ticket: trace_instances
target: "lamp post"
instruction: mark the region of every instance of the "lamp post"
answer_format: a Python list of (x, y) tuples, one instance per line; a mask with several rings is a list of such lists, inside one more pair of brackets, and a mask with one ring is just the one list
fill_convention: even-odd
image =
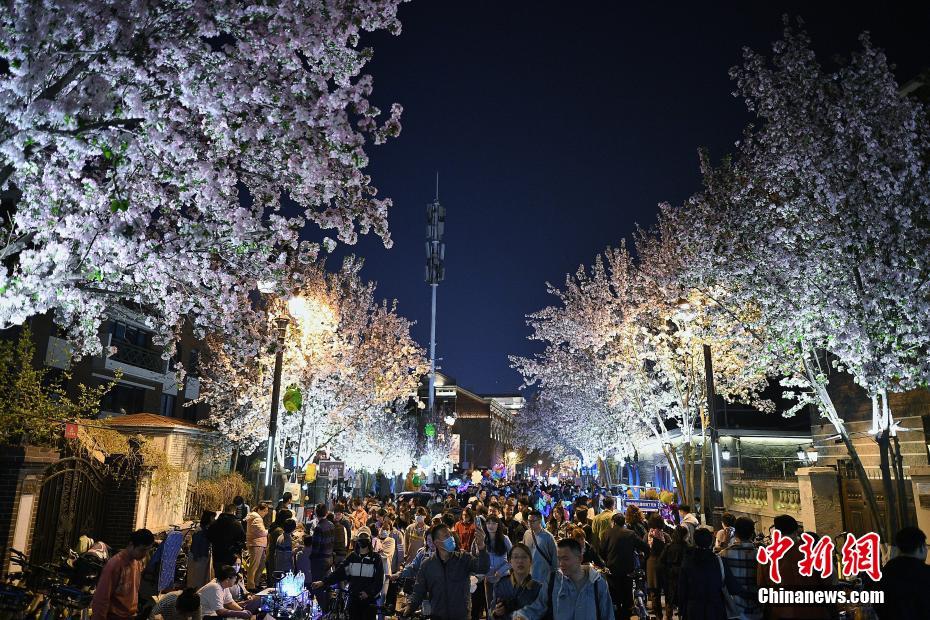
[(722, 487), (721, 454), (719, 440), (719, 433), (717, 427), (715, 400), (715, 391), (713, 379), (713, 369), (710, 345), (704, 344), (703, 351), (707, 400), (707, 406), (712, 453), (712, 502), (705, 503), (705, 517), (709, 524), (716, 513), (722, 513), (723, 509), (722, 502)]
[(290, 321), (289, 317), (284, 316), (275, 319), (277, 334), (278, 347), (276, 352), (273, 377), (271, 408), (269, 423), (268, 442), (266, 453), (264, 484), (266, 492), (272, 484), (278, 413), (280, 396), (284, 346), (288, 325)]

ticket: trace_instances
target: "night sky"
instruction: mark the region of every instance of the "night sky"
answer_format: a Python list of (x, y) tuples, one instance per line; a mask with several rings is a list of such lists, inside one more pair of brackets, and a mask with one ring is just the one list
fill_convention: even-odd
[(464, 1), (416, 0), (401, 7), (402, 36), (379, 34), (367, 38), (375, 53), (367, 71), (374, 76), (374, 103), (385, 109), (395, 100), (405, 106), (402, 135), (387, 145), (369, 148), (369, 172), (381, 194), (395, 201), (389, 218), (395, 247), (388, 251), (372, 236), (349, 250), (366, 258), (364, 276), (379, 283), (379, 296), (398, 299), (400, 312), (417, 322), (413, 336), (426, 347), (429, 339), (430, 288), (424, 283), (425, 205), (433, 199), (435, 171), (440, 172), (440, 198), (446, 209), (446, 279), (439, 287), (437, 352), (440, 368), (477, 393), (513, 393), (520, 385), (520, 376), (509, 368), (508, 354), (530, 355), (542, 346), (528, 340), (525, 315), (552, 303), (544, 282), (562, 283), (566, 273), (591, 262), (596, 253), (630, 235), (635, 224), (652, 225), (658, 201), (680, 202), (700, 187), (696, 150), (706, 146), (716, 158), (729, 151), (750, 118), (733, 92), (727, 69), (740, 62), (743, 45), (767, 52), (782, 30), (781, 14), (802, 15), (820, 56), (826, 59), (855, 50), (859, 32), (867, 29), (896, 65), (900, 82), (930, 66), (930, 8), (877, 2), (866, 8), (854, 3), (682, 3), (649, 7), (617, 2)]

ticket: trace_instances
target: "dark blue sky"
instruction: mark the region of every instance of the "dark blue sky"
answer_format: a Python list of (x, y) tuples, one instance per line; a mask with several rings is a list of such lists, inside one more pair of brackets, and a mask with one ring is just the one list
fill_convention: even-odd
[(781, 32), (781, 14), (802, 15), (822, 58), (854, 50), (858, 33), (867, 28), (897, 66), (899, 80), (930, 66), (930, 10), (876, 2), (864, 9), (853, 3), (681, 3), (649, 7), (617, 2), (476, 1), (416, 0), (401, 7), (402, 36), (369, 36), (375, 55), (367, 70), (374, 76), (374, 102), (385, 110), (394, 100), (405, 106), (402, 135), (387, 145), (369, 149), (374, 184), (395, 203), (389, 217), (395, 248), (386, 251), (374, 238), (363, 239), (351, 250), (366, 258), (364, 276), (379, 283), (379, 296), (399, 299), (400, 313), (417, 321), (413, 336), (426, 347), (429, 336), (429, 288), (424, 282), (425, 205), (433, 198), (435, 170), (440, 172), (440, 199), (447, 209), (445, 281), (439, 287), (438, 352), (443, 370), (480, 394), (515, 392), (521, 382), (509, 367), (508, 354), (533, 354), (541, 345), (528, 341), (524, 316), (551, 303), (544, 282), (562, 283), (565, 275), (632, 232), (635, 224), (652, 225), (659, 201), (679, 202), (699, 188), (696, 149), (705, 145), (716, 157), (730, 150), (749, 119), (728, 78), (728, 68), (740, 62), (742, 46), (768, 51)]

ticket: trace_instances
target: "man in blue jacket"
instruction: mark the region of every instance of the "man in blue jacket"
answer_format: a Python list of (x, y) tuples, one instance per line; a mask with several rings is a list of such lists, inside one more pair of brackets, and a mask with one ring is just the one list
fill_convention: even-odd
[(582, 564), (583, 550), (578, 542), (570, 537), (558, 542), (557, 549), (559, 569), (540, 590), (539, 595), (535, 602), (517, 611), (513, 616), (513, 620), (543, 620), (549, 611), (553, 620), (614, 620), (613, 605), (607, 584), (599, 572), (589, 565)]

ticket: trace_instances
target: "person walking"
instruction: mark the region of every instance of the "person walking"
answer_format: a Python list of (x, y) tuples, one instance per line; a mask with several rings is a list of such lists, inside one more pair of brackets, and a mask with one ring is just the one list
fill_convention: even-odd
[(700, 527), (700, 523), (694, 513), (691, 512), (691, 507), (687, 504), (681, 504), (678, 509), (680, 520), (680, 524), (684, 526), (688, 529), (688, 545), (694, 545), (694, 540), (693, 536), (696, 529)]
[(719, 560), (712, 551), (714, 536), (710, 529), (700, 528), (694, 532), (695, 547), (685, 558), (682, 565), (679, 583), (679, 592), (680, 608), (682, 620), (728, 620), (723, 596), (724, 578)]
[(542, 585), (532, 578), (531, 572), (532, 564), (532, 551), (521, 542), (516, 542), (511, 548), (508, 554), (509, 574), (498, 580), (493, 586), (491, 597), (488, 602), (489, 616), (499, 620), (511, 620), (515, 612), (533, 603), (537, 598)]
[(734, 527), (736, 519), (732, 513), (724, 512), (721, 516), (721, 521), (722, 525), (721, 529), (716, 532), (714, 547), (714, 552), (718, 553), (729, 546), (734, 542), (735, 529)]
[(558, 542), (558, 558), (559, 570), (552, 574), (548, 583), (542, 586), (534, 602), (513, 613), (513, 620), (542, 620), (547, 617), (556, 620), (614, 620), (613, 604), (608, 585), (600, 573), (592, 567), (582, 563), (582, 548), (574, 538), (564, 538)]
[(460, 520), (455, 523), (453, 530), (457, 536), (462, 549), (471, 549), (472, 543), (475, 533), (474, 513), (473, 509), (469, 507), (462, 511)]
[[(499, 516), (488, 516), (484, 522), (486, 537), (486, 544), (489, 557), (489, 567), (487, 573), (481, 578), (472, 599), (472, 620), (478, 620), (482, 611), (491, 610), (490, 603), (493, 597), (493, 588), (498, 581), (507, 575), (510, 569), (508, 562), (508, 557), (512, 544), (508, 536), (504, 533)], [(474, 554), (477, 549), (472, 549)]]
[(922, 620), (930, 618), (930, 567), (926, 563), (928, 551), (926, 534), (917, 527), (904, 527), (896, 533), (893, 543), (899, 553), (884, 566), (882, 580), (873, 585), (873, 589), (885, 591), (884, 603), (874, 607), (879, 619)]
[(211, 545), (207, 535), (208, 530), (214, 521), (216, 516), (215, 512), (211, 510), (205, 510), (202, 514), (198, 529), (192, 533), (189, 554), (187, 565), (186, 585), (197, 590), (213, 579), (213, 572)]
[(245, 532), (240, 521), (236, 516), (236, 506), (232, 504), (227, 504), (224, 510), (210, 526), (207, 531), (207, 535), (212, 547), (212, 560), (215, 573), (221, 565), (233, 565), (233, 558), (244, 550), (246, 542)]
[(244, 522), (245, 519), (251, 511), (249, 504), (245, 502), (244, 498), (241, 496), (236, 496), (233, 500), (233, 504), (235, 507), (235, 515), (239, 520), (240, 522)]
[(468, 620), (470, 616), (471, 601), (470, 592), (470, 574), (486, 574), (491, 562), (485, 546), (485, 534), (480, 528), (474, 532), (474, 543), (477, 550), (477, 555), (456, 549), (455, 541), (448, 527), (444, 524), (433, 526), (432, 535), (436, 549), (436, 553), (424, 560), (417, 575), (413, 591), (407, 602), (403, 616), (411, 616), (423, 603), (428, 602), (430, 616), (442, 620)]
[(646, 561), (646, 570), (648, 594), (649, 599), (652, 603), (652, 609), (657, 617), (662, 617), (662, 594), (663, 586), (662, 573), (660, 569), (660, 557), (665, 548), (671, 541), (669, 535), (664, 531), (665, 521), (659, 513), (652, 513), (648, 521), (649, 528), (646, 535), (646, 542), (649, 548), (649, 552)]
[(141, 529), (131, 533), (126, 547), (108, 560), (102, 570), (95, 589), (91, 604), (91, 609), (95, 620), (127, 620), (135, 618), (138, 609), (139, 589), (143, 566), (142, 562), (155, 543), (154, 534), (147, 529)]
[(629, 619), (632, 605), (633, 587), (633, 579), (631, 575), (637, 564), (637, 554), (644, 556), (650, 552), (646, 542), (632, 531), (625, 527), (625, 518), (624, 514), (617, 512), (612, 515), (612, 528), (602, 536), (601, 549), (601, 555), (610, 573), (608, 580), (613, 601), (618, 608), (620, 619)]
[(731, 597), (733, 609), (728, 609), (730, 618), (737, 618), (741, 620), (761, 620), (763, 613), (757, 597), (757, 573), (759, 564), (756, 558), (757, 549), (753, 542), (755, 535), (755, 524), (750, 517), (740, 517), (734, 520), (734, 533), (732, 541), (728, 546), (719, 552), (719, 557), (725, 566), (727, 589)]
[(614, 508), (614, 497), (607, 496), (602, 499), (602, 511), (594, 517), (591, 522), (593, 541), (595, 548), (603, 557), (604, 553), (602, 546), (603, 537), (612, 527), (612, 519), (615, 513)]
[(681, 607), (678, 594), (679, 590), (681, 567), (690, 547), (688, 543), (688, 531), (687, 527), (679, 525), (675, 529), (671, 537), (671, 541), (660, 554), (659, 561), (659, 567), (665, 587), (665, 620), (671, 620), (675, 609)]
[(537, 509), (528, 509), (526, 521), (529, 527), (524, 535), (523, 543), (533, 552), (533, 559), (532, 574), (534, 579), (541, 583), (548, 583), (549, 575), (558, 569), (557, 547), (554, 539), (550, 533), (542, 528), (542, 514)]
[(327, 519), (328, 513), (327, 507), (323, 502), (316, 505), (314, 511), (317, 521), (312, 533), (310, 556), (310, 566), (314, 581), (320, 580), (326, 576), (332, 568), (334, 560), (334, 540), (336, 527), (333, 522)]
[(426, 534), (429, 528), (426, 523), (427, 511), (422, 506), (417, 508), (413, 522), (405, 529), (404, 550), (404, 563), (410, 563), (416, 555), (420, 548), (424, 547)]
[(375, 620), (377, 611), (376, 603), (382, 589), (385, 576), (383, 559), (374, 550), (370, 533), (367, 527), (358, 528), (353, 550), (342, 563), (336, 566), (332, 572), (323, 579), (312, 583), (311, 588), (318, 592), (321, 588), (334, 585), (348, 580), (349, 596), (347, 609), (348, 617), (354, 620)]
[(269, 506), (265, 502), (260, 502), (253, 511), (248, 514), (245, 520), (246, 534), (246, 544), (249, 556), (246, 574), (246, 587), (251, 591), (257, 590), (265, 559), (268, 543), (268, 533), (264, 523), (265, 516), (269, 510)]
[(334, 566), (341, 564), (347, 557), (351, 550), (352, 532), (352, 525), (350, 520), (346, 514), (346, 506), (342, 503), (337, 503), (328, 517), (334, 524), (333, 541), (333, 560)]

